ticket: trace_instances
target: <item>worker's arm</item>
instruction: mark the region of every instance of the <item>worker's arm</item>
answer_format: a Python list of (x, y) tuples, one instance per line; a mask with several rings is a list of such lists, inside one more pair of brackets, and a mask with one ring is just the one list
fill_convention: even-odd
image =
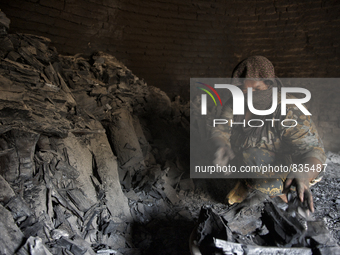
[(314, 212), (312, 194), (309, 188), (310, 182), (316, 178), (323, 170), (323, 164), (326, 160), (326, 158), (321, 139), (318, 134), (317, 130), (310, 116), (305, 115), (296, 107), (290, 106), (285, 119), (292, 119), (296, 121), (294, 126), (282, 129), (282, 140), (284, 145), (292, 157), (294, 164), (290, 167), (295, 167), (295, 169), (291, 169), (291, 171), (287, 177), (285, 183), (285, 191), (287, 192), (292, 185), (296, 187), (297, 194), (301, 202), (306, 201), (310, 210)]

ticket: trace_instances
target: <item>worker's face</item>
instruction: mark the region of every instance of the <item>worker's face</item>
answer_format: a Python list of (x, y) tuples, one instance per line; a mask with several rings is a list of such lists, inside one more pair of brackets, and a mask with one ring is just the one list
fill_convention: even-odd
[(249, 87), (252, 88), (252, 91), (263, 90), (267, 90), (269, 86), (262, 81), (250, 80), (246, 79), (241, 87), (240, 87), (243, 92), (243, 93), (247, 93), (247, 90)]

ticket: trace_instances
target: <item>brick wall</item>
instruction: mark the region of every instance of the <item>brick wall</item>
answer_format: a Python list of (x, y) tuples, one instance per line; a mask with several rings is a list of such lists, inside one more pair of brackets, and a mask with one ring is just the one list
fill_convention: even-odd
[[(43, 35), (51, 38), (60, 53), (73, 54), (81, 52), (88, 54), (96, 50), (106, 51), (114, 55), (123, 62), (138, 76), (145, 79), (148, 84), (159, 87), (171, 95), (178, 94), (188, 97), (190, 77), (223, 77), (230, 76), (233, 68), (241, 60), (251, 55), (263, 55), (272, 61), (279, 77), (339, 77), (340, 27), (340, 2), (333, 0), (310, 0), (302, 1), (280, 0), (260, 0), (256, 1), (236, 0), (192, 0), (188, 1), (178, 0), (53, 0), (2, 0), (0, 7), (12, 21), (11, 32), (23, 32)], [(322, 86), (313, 88), (312, 95), (326, 100), (316, 100), (318, 115), (315, 119), (324, 137), (326, 148), (340, 151), (340, 139), (336, 139), (340, 132), (340, 112), (336, 112), (340, 105), (333, 90), (327, 91)], [(321, 109), (332, 109), (331, 115)], [(332, 100), (326, 99), (332, 96)]]

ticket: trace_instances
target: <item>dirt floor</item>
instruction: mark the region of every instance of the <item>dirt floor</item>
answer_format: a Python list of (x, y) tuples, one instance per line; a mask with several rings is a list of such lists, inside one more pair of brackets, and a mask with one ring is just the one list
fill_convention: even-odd
[[(189, 237), (197, 221), (201, 207), (205, 205), (210, 205), (217, 211), (221, 212), (227, 210), (228, 206), (222, 203), (226, 193), (221, 190), (223, 185), (230, 186), (233, 181), (229, 179), (229, 184), (225, 184), (225, 180), (212, 181), (200, 180), (196, 179), (194, 182), (196, 187), (195, 191), (187, 191), (189, 192), (180, 191), (181, 199), (179, 204), (171, 207), (173, 214), (165, 218), (156, 218), (145, 224), (136, 225), (134, 229), (136, 232), (135, 245), (143, 251), (142, 254), (190, 254), (189, 247)], [(315, 210), (314, 219), (323, 219), (326, 223), (326, 225), (337, 242), (340, 246), (340, 183), (340, 154), (328, 152), (327, 168), (324, 176), (322, 180), (311, 188), (313, 194)]]

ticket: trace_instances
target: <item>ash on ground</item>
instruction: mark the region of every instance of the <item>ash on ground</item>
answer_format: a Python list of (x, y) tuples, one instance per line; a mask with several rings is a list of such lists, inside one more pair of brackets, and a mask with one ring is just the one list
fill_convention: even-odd
[(327, 226), (336, 240), (340, 246), (340, 184), (340, 153), (328, 152), (327, 155), (327, 159), (326, 163), (327, 165), (323, 179), (318, 183), (311, 187), (311, 190), (313, 194), (314, 201), (315, 213), (314, 214), (316, 218), (324, 219)]

